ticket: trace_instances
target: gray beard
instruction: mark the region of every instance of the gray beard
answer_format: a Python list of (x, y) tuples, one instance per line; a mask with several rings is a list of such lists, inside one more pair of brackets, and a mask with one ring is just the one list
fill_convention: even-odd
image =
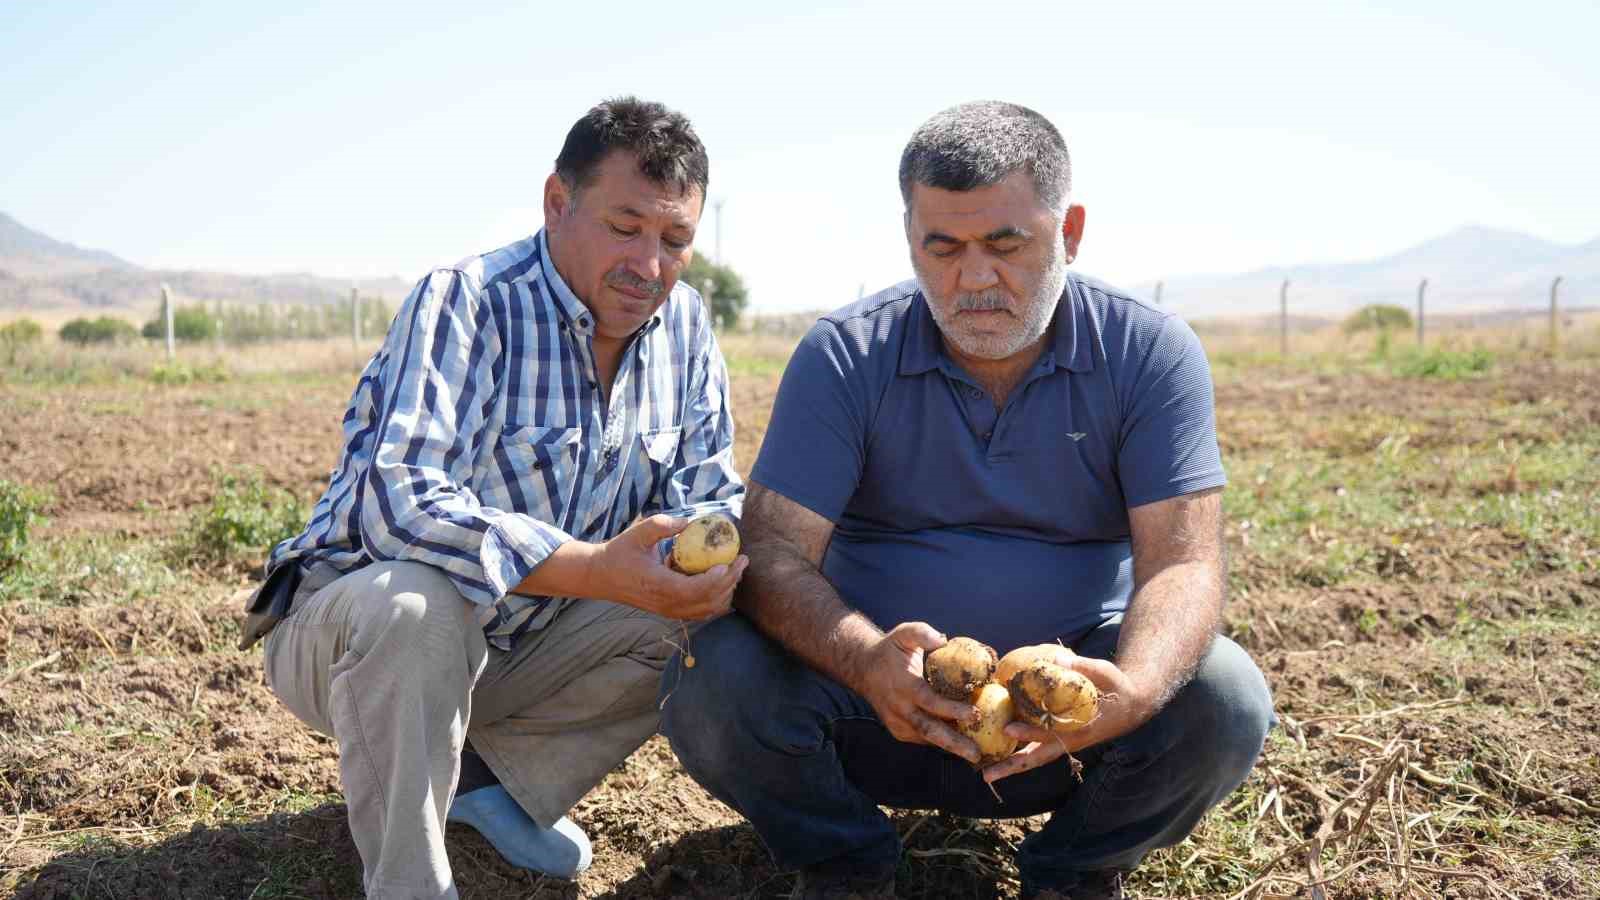
[[(1033, 295), (1022, 302), (1017, 330), (1001, 335), (970, 335), (961, 333), (941, 310), (945, 303), (929, 287), (913, 256), (913, 268), (924, 295), (929, 298), (929, 309), (942, 334), (964, 354), (978, 359), (999, 360), (1015, 355), (1039, 339), (1048, 329), (1066, 284), (1067, 268), (1062, 240), (1059, 236), (1054, 242), (1043, 275)], [(954, 311), (995, 309), (1005, 306), (1005, 295), (996, 289), (975, 294), (958, 295), (955, 299)]]

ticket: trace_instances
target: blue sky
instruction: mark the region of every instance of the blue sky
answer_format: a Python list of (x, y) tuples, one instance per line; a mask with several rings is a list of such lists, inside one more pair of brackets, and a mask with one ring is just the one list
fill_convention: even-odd
[[(627, 92), (665, 101), (693, 118), (712, 155), (712, 200), (723, 200), (723, 257), (747, 276), (759, 309), (832, 308), (908, 274), (894, 171), (906, 135), (929, 114), (961, 100), (1000, 97), (1046, 113), (1067, 136), (1089, 225), (1077, 268), (1126, 285), (1178, 273), (1239, 271), (1275, 263), (1358, 259), (1386, 253), (1468, 222), (1517, 229), (1569, 244), (1600, 236), (1600, 56), (1589, 45), (1600, 31), (1600, 3), (1217, 3), (814, 5), (774, 13), (765, 4), (368, 4), (37, 4), (0, 0), (0, 210), (57, 238), (112, 251), (142, 265), (253, 272), (308, 271), (343, 277), (395, 274), (412, 281), (430, 267), (506, 243), (539, 228), (540, 187), (570, 123), (598, 98)], [(715, 222), (708, 211), (697, 246), (711, 253)]]

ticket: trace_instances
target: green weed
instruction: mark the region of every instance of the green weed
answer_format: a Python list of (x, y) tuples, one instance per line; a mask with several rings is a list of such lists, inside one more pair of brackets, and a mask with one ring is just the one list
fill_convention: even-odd
[(199, 512), (175, 548), (179, 562), (226, 563), (261, 559), (272, 546), (299, 533), (309, 513), (300, 501), (286, 490), (267, 486), (258, 470), (222, 473), (219, 479), (217, 492), (209, 506)]

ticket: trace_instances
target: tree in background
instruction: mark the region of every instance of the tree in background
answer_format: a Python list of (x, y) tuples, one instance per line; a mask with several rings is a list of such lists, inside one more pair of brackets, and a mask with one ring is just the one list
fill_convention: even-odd
[(716, 327), (729, 330), (736, 325), (748, 302), (748, 291), (741, 278), (731, 267), (710, 262), (705, 256), (697, 254), (678, 279), (687, 282), (699, 291), (708, 304)]
[(1394, 329), (1409, 329), (1413, 327), (1413, 320), (1410, 311), (1402, 306), (1391, 304), (1371, 304), (1363, 307), (1345, 319), (1341, 327), (1346, 334), (1354, 334), (1373, 329), (1384, 332)]

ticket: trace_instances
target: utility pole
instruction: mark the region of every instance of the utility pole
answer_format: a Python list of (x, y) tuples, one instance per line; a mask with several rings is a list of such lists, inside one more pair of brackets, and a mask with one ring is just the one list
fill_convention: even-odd
[(1559, 286), (1563, 279), (1562, 276), (1556, 276), (1552, 283), (1550, 290), (1549, 325), (1549, 339), (1551, 354), (1555, 353), (1558, 347), (1559, 336), (1558, 323), (1558, 292)]
[(163, 311), (165, 323), (165, 339), (168, 362), (175, 361), (174, 312), (170, 287), (163, 282), (160, 286), (163, 302)]
[(1280, 355), (1286, 362), (1288, 355), (1288, 317), (1287, 292), (1291, 282), (1286, 278), (1282, 283), (1280, 291)]
[(1424, 346), (1425, 340), (1424, 309), (1424, 302), (1425, 291), (1428, 284), (1428, 278), (1423, 278), (1419, 284), (1417, 296), (1417, 343), (1419, 347)]
[(714, 212), (715, 216), (714, 225), (715, 244), (714, 261), (719, 266), (724, 264), (722, 245), (722, 209), (725, 202), (725, 198), (720, 198), (714, 202)]
[(1155, 305), (1160, 305), (1162, 296), (1164, 282), (1159, 280), (1158, 280), (1154, 289), (1153, 301)]
[(358, 348), (361, 340), (361, 326), (360, 305), (358, 289), (352, 285), (350, 297), (351, 297), (352, 319), (352, 330), (353, 342)]

